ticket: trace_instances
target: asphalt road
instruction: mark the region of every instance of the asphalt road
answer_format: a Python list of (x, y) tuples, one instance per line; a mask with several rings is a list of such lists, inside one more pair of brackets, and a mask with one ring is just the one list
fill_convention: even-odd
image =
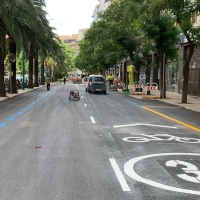
[[(46, 86), (0, 102), (0, 194), (0, 199), (5, 200), (134, 200), (193, 200), (200, 199), (200, 113), (163, 103), (156, 100), (139, 100), (117, 92), (108, 91), (107, 94), (90, 94), (85, 91), (85, 86), (67, 83), (66, 85), (58, 84), (51, 86), (51, 90), (47, 91)], [(70, 90), (79, 89), (81, 100), (69, 100)]]

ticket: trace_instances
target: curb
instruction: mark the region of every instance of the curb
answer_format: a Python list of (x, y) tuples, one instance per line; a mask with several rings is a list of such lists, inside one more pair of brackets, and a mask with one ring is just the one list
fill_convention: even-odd
[(15, 97), (19, 95), (21, 95), (28, 92), (38, 89), (47, 85), (40, 85), (39, 87), (31, 88), (27, 88), (24, 90), (20, 89), (20, 92), (12, 94), (12, 95), (8, 93), (5, 94), (8, 96), (4, 97), (0, 97), (0, 102), (3, 101), (4, 101), (11, 98)]

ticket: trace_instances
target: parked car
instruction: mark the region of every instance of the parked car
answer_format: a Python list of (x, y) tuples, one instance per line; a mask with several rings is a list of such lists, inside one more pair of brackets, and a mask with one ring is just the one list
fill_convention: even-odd
[(9, 89), (9, 78), (5, 78), (4, 76), (4, 82), (6, 93)]
[(22, 75), (20, 74), (16, 74), (16, 80), (19, 80), (21, 83), (22, 79)]
[(90, 75), (88, 81), (87, 85), (86, 86), (86, 91), (90, 92), (88, 93), (95, 92), (101, 92), (105, 94), (106, 94), (107, 89), (106, 84), (105, 78), (101, 75)]
[(9, 81), (9, 71), (4, 71), (4, 81), (5, 83), (8, 79)]

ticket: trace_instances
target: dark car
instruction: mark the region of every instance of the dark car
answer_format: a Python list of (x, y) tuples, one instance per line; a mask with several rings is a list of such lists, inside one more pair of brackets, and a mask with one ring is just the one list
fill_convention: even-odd
[(100, 92), (106, 94), (107, 89), (105, 79), (102, 75), (90, 75), (88, 81), (86, 88), (86, 91), (90, 92), (88, 93), (95, 92)]

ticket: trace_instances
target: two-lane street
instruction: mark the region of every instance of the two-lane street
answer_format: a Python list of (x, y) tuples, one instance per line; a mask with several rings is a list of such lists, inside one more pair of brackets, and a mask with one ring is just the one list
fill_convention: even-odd
[[(90, 94), (85, 91), (85, 84), (73, 84), (69, 82), (64, 85), (60, 82), (50, 86), (51, 90), (47, 91), (46, 86), (0, 102), (0, 181), (0, 199), (5, 200), (90, 200), (169, 200), (193, 200), (200, 198), (200, 113), (164, 103), (156, 100), (142, 100), (133, 98), (125, 94), (113, 91), (107, 91), (107, 94), (95, 93)], [(73, 99), (69, 100), (70, 89), (80, 91), (80, 100)]]

